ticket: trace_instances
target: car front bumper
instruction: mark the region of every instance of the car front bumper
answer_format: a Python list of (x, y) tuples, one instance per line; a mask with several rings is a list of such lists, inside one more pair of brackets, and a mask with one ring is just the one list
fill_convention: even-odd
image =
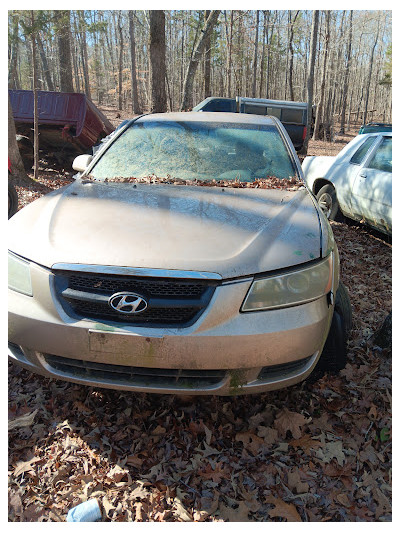
[(309, 375), (317, 362), (329, 331), (333, 310), (326, 296), (312, 302), (288, 308), (242, 313), (238, 312), (253, 280), (249, 279), (218, 286), (206, 310), (192, 326), (183, 328), (138, 327), (120, 324), (74, 319), (67, 315), (56, 298), (51, 273), (46, 269), (31, 263), (33, 298), (9, 289), (9, 358), (27, 369), (45, 376), (88, 385), (115, 389), (157, 393), (230, 395), (262, 392), (282, 388), (297, 383)]

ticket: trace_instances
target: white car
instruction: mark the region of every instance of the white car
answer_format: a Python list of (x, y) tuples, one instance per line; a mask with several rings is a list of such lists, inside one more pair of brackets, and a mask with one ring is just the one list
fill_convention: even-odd
[(304, 159), (302, 166), (306, 182), (315, 195), (322, 210), (329, 219), (333, 220), (341, 214), (358, 221), (362, 221), (391, 236), (392, 231), (392, 132), (359, 135), (346, 145), (337, 156), (309, 156)]

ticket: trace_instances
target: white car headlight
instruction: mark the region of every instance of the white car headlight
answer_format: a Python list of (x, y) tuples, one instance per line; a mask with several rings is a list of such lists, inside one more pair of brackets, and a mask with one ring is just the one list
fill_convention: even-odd
[(33, 296), (31, 281), (30, 266), (29, 262), (17, 256), (10, 252), (8, 252), (8, 287), (13, 290), (29, 296)]
[(318, 298), (330, 292), (332, 288), (333, 274), (333, 257), (331, 253), (327, 258), (306, 268), (254, 281), (243, 303), (241, 311), (254, 311), (285, 307), (308, 302)]

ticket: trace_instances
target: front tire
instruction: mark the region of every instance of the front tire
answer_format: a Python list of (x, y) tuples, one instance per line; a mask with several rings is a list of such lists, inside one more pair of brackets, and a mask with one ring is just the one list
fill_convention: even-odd
[(316, 196), (319, 205), (321, 209), (325, 215), (329, 220), (336, 220), (339, 210), (339, 205), (338, 203), (335, 189), (333, 185), (327, 184), (322, 187), (318, 192)]
[(16, 191), (14, 185), (9, 182), (8, 185), (8, 219), (10, 218), (17, 212), (18, 208), (18, 196)]
[(352, 311), (348, 292), (345, 286), (340, 281), (335, 300), (335, 307), (330, 330), (320, 358), (313, 372), (317, 379), (326, 372), (337, 373), (346, 366), (347, 360), (347, 342), (352, 326)]

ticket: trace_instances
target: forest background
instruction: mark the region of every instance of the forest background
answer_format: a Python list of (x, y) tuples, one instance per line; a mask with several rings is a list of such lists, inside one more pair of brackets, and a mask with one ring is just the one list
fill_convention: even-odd
[[(98, 105), (115, 105), (118, 110), (128, 110), (135, 114), (151, 111), (189, 110), (207, 96), (242, 96), (288, 100), (307, 101), (311, 87), (317, 118), (316, 136), (330, 138), (336, 123), (342, 133), (352, 122), (391, 121), (391, 66), (392, 60), (391, 11), (327, 10), (314, 12), (309, 10), (178, 10), (160, 11), (88, 10), (27, 11), (11, 10), (8, 15), (9, 45), (9, 88), (33, 89), (32, 65), (36, 67), (36, 89), (83, 92)], [(35, 59), (32, 54), (32, 38), (36, 43)], [(312, 38), (313, 22), (315, 26), (315, 43)]]

